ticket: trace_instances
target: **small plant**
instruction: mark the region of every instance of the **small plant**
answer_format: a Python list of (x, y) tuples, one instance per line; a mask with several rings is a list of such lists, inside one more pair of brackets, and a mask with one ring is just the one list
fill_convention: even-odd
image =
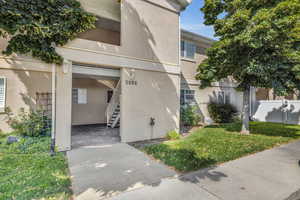
[(181, 122), (183, 126), (196, 126), (201, 121), (201, 117), (200, 116), (197, 112), (197, 108), (194, 106), (187, 106), (185, 107), (181, 107), (180, 112), (180, 114)]
[(6, 136), (6, 135), (0, 128), (0, 138), (2, 138)]
[(7, 118), (7, 122), (17, 135), (18, 134), (19, 134), (23, 136), (27, 136), (34, 137), (50, 135), (51, 129), (51, 121), (48, 117), (43, 114), (43, 111), (35, 111), (31, 110), (27, 112), (22, 108), (16, 117), (9, 108), (6, 109)]
[(237, 115), (237, 111), (235, 107), (234, 107), (230, 104), (211, 103), (210, 103), (208, 106), (208, 111), (210, 115), (211, 118), (217, 123), (228, 123), (233, 122)]
[(181, 135), (177, 132), (174, 130), (173, 131), (169, 131), (167, 134), (166, 138), (169, 140), (177, 140), (181, 138)]

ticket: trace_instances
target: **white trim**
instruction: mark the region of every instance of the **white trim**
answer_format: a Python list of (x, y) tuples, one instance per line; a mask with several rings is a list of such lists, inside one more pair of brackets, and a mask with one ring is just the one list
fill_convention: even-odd
[[(84, 63), (90, 65), (95, 65), (114, 68), (130, 68), (151, 71), (163, 72), (168, 73), (180, 75), (181, 71), (179, 64), (171, 64), (140, 59), (119, 55), (110, 54), (105, 52), (97, 51), (92, 51), (90, 50), (71, 47), (62, 47), (56, 49), (63, 57), (68, 59), (73, 61), (72, 62), (80, 63)], [(78, 51), (80, 51), (80, 56), (75, 56), (78, 55)]]
[(194, 59), (183, 57), (181, 57), (181, 60), (189, 62), (195, 63), (198, 62)]
[(79, 74), (90, 75), (97, 76), (110, 77), (114, 77), (119, 78), (120, 76), (120, 70), (113, 69), (109, 69), (97, 67), (87, 67), (74, 64), (72, 66), (72, 73)]
[(0, 112), (4, 112), (6, 105), (6, 90), (7, 78), (2, 76), (1, 75), (0, 79), (3, 79), (4, 80), (3, 91), (3, 105), (0, 104)]
[(56, 123), (56, 65), (54, 64), (52, 64), (52, 117), (51, 124), (52, 122), (51, 133), (51, 139), (54, 140), (55, 140), (55, 133), (56, 127), (55, 129)]

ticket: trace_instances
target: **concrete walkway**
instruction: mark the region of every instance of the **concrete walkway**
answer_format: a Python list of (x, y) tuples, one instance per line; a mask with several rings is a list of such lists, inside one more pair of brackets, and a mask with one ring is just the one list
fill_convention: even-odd
[(153, 185), (148, 185), (142, 188), (120, 194), (109, 199), (110, 200), (300, 200), (300, 168), (298, 164), (300, 157), (300, 141), (293, 143), (259, 153), (252, 155), (214, 167), (187, 174), (179, 178), (167, 179), (162, 179), (157, 183)]
[(120, 143), (110, 144), (95, 146), (82, 146), (67, 152), (68, 161), (72, 182), (72, 187), (76, 200), (94, 200), (103, 199), (124, 192), (150, 185), (152, 187), (159, 186), (162, 180), (170, 178), (176, 177), (176, 173), (164, 165), (158, 163), (140, 151), (126, 144)]

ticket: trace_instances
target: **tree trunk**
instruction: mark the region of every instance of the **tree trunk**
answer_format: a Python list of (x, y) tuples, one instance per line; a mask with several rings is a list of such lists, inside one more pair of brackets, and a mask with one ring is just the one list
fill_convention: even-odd
[(244, 90), (243, 95), (243, 102), (242, 119), (242, 126), (241, 133), (244, 134), (250, 134), (249, 126), (250, 110), (250, 87), (248, 87)]

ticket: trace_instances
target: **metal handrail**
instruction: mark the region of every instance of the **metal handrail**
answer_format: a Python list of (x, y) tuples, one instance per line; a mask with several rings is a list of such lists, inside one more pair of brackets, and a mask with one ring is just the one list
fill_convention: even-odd
[(107, 123), (108, 125), (109, 121), (111, 118), (115, 110), (120, 103), (121, 88), (121, 84), (120, 82), (122, 81), (119, 81), (113, 91), (113, 94), (110, 100), (106, 110), (106, 117)]

